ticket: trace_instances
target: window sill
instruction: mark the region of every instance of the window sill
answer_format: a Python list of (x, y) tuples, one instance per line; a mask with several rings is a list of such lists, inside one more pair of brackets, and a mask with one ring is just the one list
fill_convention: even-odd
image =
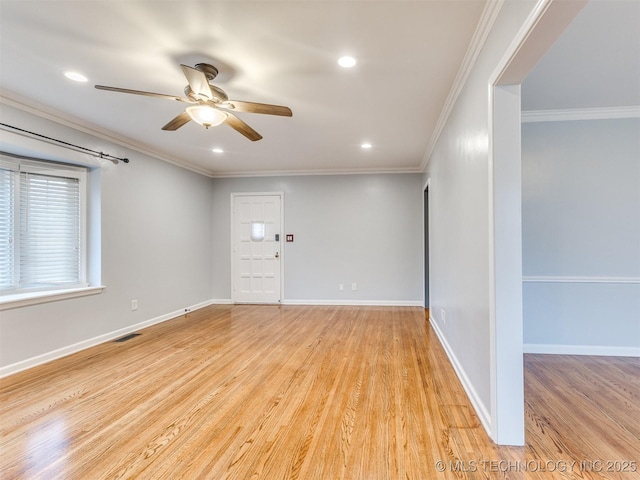
[(86, 287), (53, 291), (24, 293), (0, 296), (0, 311), (32, 305), (51, 302), (73, 298), (98, 294), (102, 292), (107, 287), (103, 286), (94, 286), (92, 287)]

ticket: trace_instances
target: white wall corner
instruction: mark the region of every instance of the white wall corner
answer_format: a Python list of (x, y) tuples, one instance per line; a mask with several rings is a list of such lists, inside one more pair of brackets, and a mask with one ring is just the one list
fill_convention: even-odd
[(490, 437), (493, 437), (493, 427), (491, 415), (488, 408), (482, 401), (479, 395), (470, 380), (461, 364), (446, 339), (442, 331), (436, 321), (430, 315), (430, 319), (429, 323), (435, 332), (461, 383), (481, 423)]
[(498, 444), (523, 445), (525, 432), (524, 423), (524, 372), (522, 352), (523, 325), (522, 306), (522, 280), (521, 192), (520, 183), (521, 172), (520, 105), (520, 84), (514, 85), (496, 86), (492, 89), (490, 111), (491, 145), (489, 171), (490, 239), (490, 310), (492, 418), (493, 429), (492, 438)]

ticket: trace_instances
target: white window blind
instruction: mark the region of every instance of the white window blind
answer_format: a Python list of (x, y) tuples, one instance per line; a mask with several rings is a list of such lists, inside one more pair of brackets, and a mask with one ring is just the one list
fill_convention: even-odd
[(0, 290), (4, 290), (14, 287), (14, 269), (15, 260), (14, 249), (14, 219), (15, 215), (14, 204), (14, 197), (15, 193), (14, 184), (14, 172), (7, 168), (0, 168)]
[(0, 252), (2, 256), (0, 263), (0, 288), (5, 294), (33, 290), (44, 290), (85, 286), (84, 217), (84, 190), (85, 169), (30, 161), (15, 160), (16, 169), (5, 168), (6, 160), (0, 164), (0, 185), (2, 189), (0, 196)]
[(20, 285), (34, 287), (54, 285), (79, 284), (80, 264), (80, 208), (79, 179), (69, 178), (20, 172)]

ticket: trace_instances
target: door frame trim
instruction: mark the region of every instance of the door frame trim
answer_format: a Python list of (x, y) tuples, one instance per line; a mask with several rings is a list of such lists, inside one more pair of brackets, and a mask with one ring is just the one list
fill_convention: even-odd
[(522, 273), (521, 188), (521, 85), (543, 55), (551, 48), (587, 1), (537, 0), (536, 4), (488, 80), (488, 140), (489, 273), (490, 384), (491, 398), (490, 426), (484, 425), (493, 441), (499, 445), (525, 445), (525, 411), (523, 357)]
[[(424, 184), (422, 189), (423, 199), (423, 210), (422, 215), (423, 223), (423, 227), (422, 231), (423, 235), (423, 251), (427, 249), (428, 258), (423, 258), (423, 268), (426, 264), (429, 268), (423, 272), (423, 292), (427, 293), (428, 288), (428, 296), (429, 304), (431, 303), (431, 278), (430, 274), (431, 270), (431, 245), (429, 241), (431, 236), (430, 232), (431, 220), (430, 209), (429, 205), (431, 201), (429, 190), (431, 186), (431, 177), (429, 176)], [(429, 308), (429, 315), (431, 318), (431, 312), (430, 305), (427, 304), (427, 299), (423, 297), (423, 303), (425, 308)], [(424, 224), (425, 212), (427, 217), (428, 223), (427, 225)], [(427, 196), (427, 201), (426, 206), (424, 200), (426, 192)], [(424, 233), (428, 233), (428, 238)]]
[(235, 201), (236, 197), (249, 196), (278, 196), (280, 199), (280, 252), (280, 270), (279, 274), (280, 280), (280, 286), (279, 299), (273, 305), (282, 304), (284, 299), (284, 265), (285, 259), (284, 250), (282, 247), (283, 243), (284, 221), (284, 191), (273, 191), (271, 192), (231, 192), (230, 197), (230, 248), (231, 276), (230, 280), (231, 300), (232, 303), (237, 303), (234, 285), (236, 272), (234, 252), (235, 240)]

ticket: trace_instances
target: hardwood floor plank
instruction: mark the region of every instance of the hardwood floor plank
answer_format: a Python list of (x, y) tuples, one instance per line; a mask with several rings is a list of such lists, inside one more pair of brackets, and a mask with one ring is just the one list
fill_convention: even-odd
[[(640, 404), (635, 402), (635, 415), (625, 408), (612, 408), (605, 405), (611, 402), (611, 382), (617, 382), (616, 378), (625, 378), (632, 381), (626, 383), (626, 391), (635, 393), (640, 385), (640, 376), (633, 379), (628, 376), (611, 376), (610, 366), (616, 363), (618, 359), (586, 357), (554, 357), (531, 355), (526, 358), (527, 385), (526, 396), (529, 410), (535, 410), (539, 439), (551, 437), (558, 453), (566, 457), (607, 462), (620, 462), (637, 460), (640, 456), (640, 441), (634, 433), (638, 429)], [(633, 393), (629, 393), (628, 402), (615, 402), (619, 407), (628, 405), (633, 409)], [(627, 478), (612, 471), (603, 478)], [(637, 369), (640, 374), (640, 360), (634, 358)], [(572, 436), (562, 432), (580, 432)], [(597, 382), (592, 379), (597, 376), (601, 377)]]
[[(110, 342), (0, 380), (0, 469), (2, 479), (252, 479), (287, 480), (444, 479), (640, 479), (638, 472), (605, 472), (597, 462), (640, 461), (640, 364), (634, 359), (525, 355), (526, 447), (497, 447), (487, 437), (421, 307), (370, 307), (225, 305), (208, 307), (144, 330), (141, 335), (123, 343)], [(557, 467), (572, 462), (593, 462), (561, 471)]]

